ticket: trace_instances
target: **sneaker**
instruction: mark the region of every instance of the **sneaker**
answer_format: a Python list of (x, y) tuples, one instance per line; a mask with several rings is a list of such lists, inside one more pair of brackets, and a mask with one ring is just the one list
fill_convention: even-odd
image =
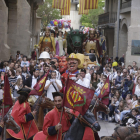
[(109, 121), (112, 121), (112, 119), (113, 118), (109, 117)]
[(98, 118), (102, 119), (102, 116), (100, 115), (99, 114)]

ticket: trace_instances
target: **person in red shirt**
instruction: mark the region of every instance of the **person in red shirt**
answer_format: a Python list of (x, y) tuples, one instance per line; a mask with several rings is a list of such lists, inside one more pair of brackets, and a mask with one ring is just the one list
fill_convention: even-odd
[(47, 113), (44, 119), (43, 129), (43, 133), (42, 131), (36, 134), (34, 138), (34, 140), (38, 140), (39, 139), (44, 140), (48, 139), (46, 140), (56, 140), (57, 138), (57, 132), (58, 134), (58, 140), (61, 140), (62, 138), (62, 134), (69, 130), (70, 127), (75, 118), (73, 115), (65, 113), (68, 112), (64, 109), (62, 116), (62, 120), (60, 124), (60, 119), (62, 110), (63, 94), (64, 93), (56, 92), (51, 93), (53, 94), (54, 101), (55, 107), (54, 109)]
[[(18, 94), (20, 94), (20, 97), (19, 95), (18, 99), (14, 105), (12, 111), (11, 115), (14, 119), (16, 122), (20, 127), (21, 128), (19, 133), (16, 134), (13, 130), (9, 129), (7, 129), (8, 134), (7, 135), (9, 140), (12, 138), (15, 139), (22, 139), (20, 140), (32, 138), (38, 131), (37, 125), (36, 124), (34, 120), (34, 117), (36, 113), (36, 111), (31, 112), (30, 106), (28, 102), (27, 103), (28, 95), (30, 92), (30, 90), (25, 88), (24, 88), (20, 90), (19, 89)], [(31, 128), (30, 126), (31, 124)]]

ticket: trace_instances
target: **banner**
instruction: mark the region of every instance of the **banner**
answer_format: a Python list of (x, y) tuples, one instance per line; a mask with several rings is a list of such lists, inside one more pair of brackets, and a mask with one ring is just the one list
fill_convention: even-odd
[(53, 0), (52, 4), (52, 8), (58, 9), (62, 9), (66, 8), (66, 1), (68, 0)]
[(70, 0), (67, 0), (66, 3), (66, 8), (62, 9), (61, 11), (61, 15), (70, 15), (70, 12), (71, 4)]
[(108, 78), (107, 78), (105, 83), (101, 90), (101, 91), (98, 97), (102, 99), (104, 97), (109, 95), (109, 88), (110, 90), (109, 83), (109, 75)]
[(85, 10), (90, 9), (97, 9), (98, 7), (98, 0), (82, 0), (86, 3), (84, 3), (84, 8)]
[(79, 0), (79, 14), (78, 12), (79, 15), (83, 14), (87, 15), (89, 11), (90, 10), (85, 10), (84, 7), (84, 0)]
[(31, 95), (36, 95), (41, 96), (44, 90), (44, 87), (48, 76), (49, 70), (35, 85), (33, 88), (33, 90), (29, 93), (29, 97)]
[(88, 109), (92, 99), (93, 99), (94, 91), (85, 87), (82, 86), (76, 83), (72, 80), (68, 78), (67, 80), (66, 89), (63, 101), (63, 106), (65, 106), (72, 109), (77, 111), (82, 115), (84, 115)]
[(4, 115), (7, 113), (12, 106), (13, 104), (12, 98), (10, 92), (11, 94), (10, 86), (7, 74), (5, 74), (4, 87), (3, 99), (4, 109)]

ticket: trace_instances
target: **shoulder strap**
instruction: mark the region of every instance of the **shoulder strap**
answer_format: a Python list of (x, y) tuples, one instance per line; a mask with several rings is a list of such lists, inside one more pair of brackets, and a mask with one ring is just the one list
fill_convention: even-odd
[(54, 84), (52, 83), (53, 86), (57, 93), (57, 91), (58, 91)]

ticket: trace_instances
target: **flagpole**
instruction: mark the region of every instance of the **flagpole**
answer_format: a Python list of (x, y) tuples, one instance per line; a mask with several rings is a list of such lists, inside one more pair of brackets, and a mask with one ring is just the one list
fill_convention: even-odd
[[(65, 88), (64, 93), (63, 103), (62, 106), (62, 110), (60, 118), (60, 124), (61, 124), (63, 112), (64, 110), (64, 105), (65, 97), (67, 89), (67, 87), (69, 79), (69, 74), (68, 72), (68, 76)], [(58, 140), (59, 133), (59, 129), (57, 135), (57, 140)]]

